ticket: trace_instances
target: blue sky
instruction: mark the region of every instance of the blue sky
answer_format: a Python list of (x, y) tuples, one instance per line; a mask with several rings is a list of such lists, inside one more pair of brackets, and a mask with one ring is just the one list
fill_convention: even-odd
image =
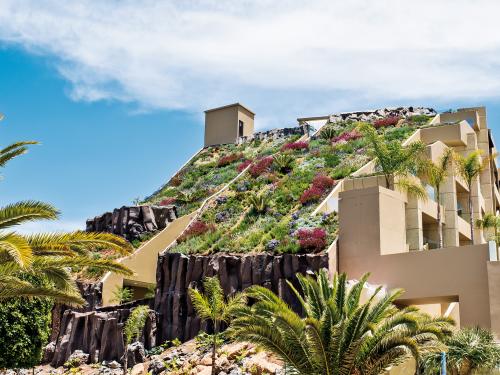
[(500, 25), (497, 20), (500, 9), (499, 1), (422, 0), (417, 8), (414, 2), (357, 0), (349, 1), (258, 0), (250, 2), (200, 0), (191, 2), (165, 1), (111, 1), (1, 0), (0, 5), (0, 111), (7, 116), (0, 124), (1, 144), (28, 139), (40, 140), (41, 144), (3, 170), (0, 191), (3, 203), (24, 199), (38, 199), (52, 203), (63, 211), (62, 221), (29, 226), (24, 230), (55, 230), (82, 227), (86, 218), (126, 204), (155, 190), (203, 144), (203, 109), (240, 101), (256, 112), (256, 124), (259, 129), (294, 125), (297, 117), (320, 115), (343, 111), (402, 105), (431, 106), (439, 110), (464, 106), (487, 105), (489, 126), (500, 140)]
[(34, 57), (15, 48), (2, 48), (0, 52), (0, 111), (7, 115), (0, 125), (1, 146), (20, 140), (39, 140), (41, 145), (32, 147), (29, 153), (11, 162), (2, 172), (3, 179), (0, 183), (0, 192), (3, 204), (24, 199), (35, 199), (50, 202), (62, 211), (63, 223), (48, 224), (49, 229), (68, 228), (83, 225), (86, 218), (131, 202), (135, 197), (148, 195), (159, 186), (202, 144), (203, 134), (201, 116), (175, 111), (158, 110), (147, 113), (138, 113), (136, 106), (113, 101), (75, 102), (68, 95), (68, 85), (51, 66), (51, 58)]

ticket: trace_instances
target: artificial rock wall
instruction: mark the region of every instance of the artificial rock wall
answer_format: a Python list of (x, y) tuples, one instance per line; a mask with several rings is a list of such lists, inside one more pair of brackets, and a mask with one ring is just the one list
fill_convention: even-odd
[(172, 205), (166, 206), (152, 206), (144, 205), (142, 206), (133, 206), (129, 207), (125, 206), (87, 220), (86, 227), (86, 232), (106, 232), (116, 234), (122, 236), (131, 241), (140, 238), (141, 234), (149, 232), (154, 232), (164, 229), (171, 222), (177, 218), (177, 214), (176, 207)]
[[(262, 285), (272, 290), (293, 307), (295, 311), (300, 311), (301, 307), (287, 284), (288, 279), (297, 287), (296, 273), (311, 274), (323, 268), (328, 268), (328, 254), (295, 254), (273, 255), (267, 254), (237, 255), (219, 254), (206, 256), (202, 255), (184, 255), (176, 253), (166, 253), (159, 256), (157, 268), (157, 286), (155, 299), (138, 301), (117, 306), (96, 308), (91, 311), (64, 310), (57, 334), (47, 348), (45, 354), (45, 362), (50, 362), (54, 367), (61, 366), (76, 349), (88, 354), (91, 362), (120, 361), (124, 351), (123, 326), (132, 309), (139, 304), (148, 304), (152, 310), (143, 333), (142, 341), (146, 349), (175, 338), (186, 341), (196, 336), (200, 329), (211, 328), (201, 323), (194, 310), (188, 295), (188, 287), (202, 288), (202, 280), (206, 277), (217, 275), (226, 295), (243, 290), (252, 285)], [(92, 289), (88, 294), (92, 296), (99, 295)]]
[[(124, 349), (123, 326), (134, 307), (143, 304), (149, 304), (152, 308), (152, 300), (142, 300), (122, 305), (102, 308), (86, 312), (81, 312), (70, 310), (65, 310), (61, 321), (59, 334), (55, 341), (50, 343), (45, 350), (44, 357), (45, 362), (50, 362), (53, 367), (58, 367), (64, 364), (71, 354), (76, 350), (81, 350), (89, 355), (90, 363), (96, 363), (115, 360), (121, 362)], [(145, 325), (141, 339), (146, 349), (150, 349), (156, 345), (156, 333), (157, 321), (155, 312), (151, 311)]]
[(297, 287), (296, 273), (312, 273), (324, 268), (328, 268), (328, 254), (295, 254), (273, 255), (268, 254), (240, 255), (217, 254), (208, 256), (198, 255), (192, 255), (188, 256), (175, 253), (166, 253), (159, 257), (157, 269), (157, 287), (154, 308), (158, 315), (158, 326), (157, 341), (162, 342), (176, 338), (185, 341), (194, 337), (203, 326), (196, 315), (188, 295), (188, 287), (202, 288), (202, 278), (217, 275), (226, 295), (242, 290), (252, 285), (262, 285), (272, 290), (293, 307), (296, 311), (300, 311), (300, 306), (287, 284), (286, 280), (291, 281)]

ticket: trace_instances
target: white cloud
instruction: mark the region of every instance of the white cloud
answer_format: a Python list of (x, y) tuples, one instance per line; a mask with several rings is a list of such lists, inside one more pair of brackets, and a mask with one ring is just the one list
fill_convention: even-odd
[(134, 102), (142, 109), (162, 108), (195, 111), (239, 100), (252, 107), (263, 120), (260, 125), (273, 126), (277, 117), (314, 115), (358, 107), (366, 108), (378, 104), (411, 103), (420, 104), (424, 101), (466, 100), (497, 97), (500, 91), (500, 2), (494, 0), (404, 1), (396, 0), (310, 1), (276, 0), (240, 1), (227, 0), (209, 1), (111, 1), (1, 0), (0, 5), (0, 40), (24, 47), (33, 52), (57, 57), (56, 68), (72, 85), (71, 96), (76, 100), (93, 100), (111, 99)]
[(55, 221), (41, 221), (29, 222), (21, 225), (15, 228), (16, 231), (23, 234), (40, 233), (65, 232), (79, 230), (85, 230), (85, 220), (81, 221), (57, 220)]

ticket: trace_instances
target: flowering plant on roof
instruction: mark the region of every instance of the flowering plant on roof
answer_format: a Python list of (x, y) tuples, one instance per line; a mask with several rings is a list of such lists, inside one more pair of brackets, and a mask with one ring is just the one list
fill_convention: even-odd
[(402, 117), (396, 116), (390, 116), (385, 118), (384, 118), (374, 121), (373, 125), (374, 125), (375, 128), (379, 128), (383, 127), (394, 126), (398, 123), (401, 118)]
[(248, 159), (247, 159), (243, 161), (243, 162), (238, 165), (237, 170), (237, 171), (241, 173), (242, 171), (252, 163), (252, 161)]
[(297, 231), (297, 235), (300, 247), (303, 250), (309, 251), (318, 252), (322, 250), (326, 247), (326, 231), (321, 228), (308, 229), (302, 228)]
[(309, 145), (307, 142), (301, 141), (296, 141), (298, 142), (294, 142), (288, 143), (282, 146), (281, 151), (294, 150), (305, 150), (309, 149)]
[(336, 137), (332, 139), (332, 143), (334, 144), (340, 142), (349, 142), (347, 141), (358, 139), (362, 137), (361, 133), (354, 129), (355, 130), (347, 131)]
[(271, 166), (273, 162), (273, 158), (272, 156), (268, 156), (261, 159), (252, 164), (253, 165), (249, 168), (249, 172), (251, 176), (255, 178), (258, 177), (264, 173), (269, 171)]
[(166, 206), (174, 204), (176, 200), (174, 197), (170, 197), (165, 199), (164, 199), (161, 201), (159, 203), (160, 206)]

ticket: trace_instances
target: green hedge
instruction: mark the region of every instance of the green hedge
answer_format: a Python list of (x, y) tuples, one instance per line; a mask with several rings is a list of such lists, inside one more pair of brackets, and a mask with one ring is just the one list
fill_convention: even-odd
[(0, 368), (29, 368), (39, 364), (42, 356), (42, 351), (47, 342), (50, 333), (51, 311), (53, 305), (53, 301), (49, 299), (31, 298), (16, 298), (0, 301)]

